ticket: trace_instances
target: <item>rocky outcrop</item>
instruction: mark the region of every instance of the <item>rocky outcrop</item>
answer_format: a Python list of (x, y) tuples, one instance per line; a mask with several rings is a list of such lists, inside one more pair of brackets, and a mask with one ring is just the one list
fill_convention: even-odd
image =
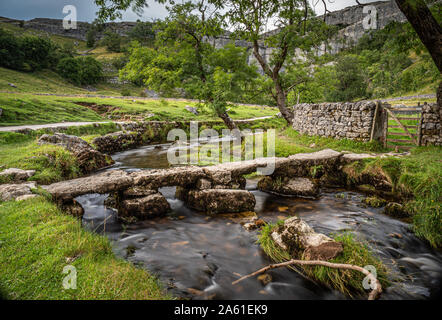
[(56, 133), (53, 135), (45, 134), (40, 137), (37, 144), (51, 144), (60, 146), (71, 152), (76, 158), (79, 166), (83, 173), (89, 173), (94, 171), (98, 169), (106, 167), (114, 163), (114, 161), (108, 156), (98, 151), (93, 148), (85, 141), (76, 136), (68, 135), (60, 133)]
[(4, 201), (17, 200), (24, 200), (38, 196), (32, 193), (32, 189), (35, 189), (37, 186), (35, 182), (26, 182), (28, 183), (16, 184), (0, 184), (0, 200)]
[(61, 202), (71, 202), (75, 197), (86, 194), (98, 193), (102, 194), (109, 193), (113, 193), (131, 187), (133, 184), (133, 179), (127, 172), (120, 170), (113, 170), (90, 176), (59, 182), (42, 187), (51, 194), (56, 201)]
[(17, 183), (24, 182), (26, 181), (35, 174), (35, 170), (25, 170), (14, 168), (10, 168), (0, 172), (0, 178), (2, 178), (7, 181)]
[(308, 197), (316, 197), (318, 193), (318, 188), (310, 179), (298, 177), (294, 178), (290, 178), (288, 177), (272, 179), (270, 176), (266, 176), (258, 182), (258, 189), (262, 191), (274, 193), (281, 195), (293, 196)]
[(280, 248), (289, 252), (292, 257), (302, 258), (308, 260), (329, 260), (334, 258), (342, 252), (343, 250), (342, 244), (321, 233), (317, 233), (305, 222), (297, 217), (292, 217), (284, 221), (284, 224), (277, 227), (271, 234), (272, 239)]
[(198, 190), (187, 190), (183, 188), (177, 188), (177, 197), (185, 202), (188, 206), (197, 210), (211, 214), (222, 213), (232, 213), (249, 211), (253, 211), (256, 203), (255, 197), (249, 192), (245, 190), (218, 189)]
[(143, 143), (142, 135), (139, 131), (130, 132), (126, 132), (120, 131), (118, 132), (112, 133), (102, 136), (96, 138), (91, 142), (96, 148), (99, 151), (103, 153), (110, 154), (138, 147)]

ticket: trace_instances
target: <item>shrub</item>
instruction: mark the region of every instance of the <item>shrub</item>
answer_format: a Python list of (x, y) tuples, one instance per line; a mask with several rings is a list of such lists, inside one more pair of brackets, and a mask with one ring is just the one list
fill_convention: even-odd
[(91, 28), (87, 31), (86, 38), (86, 43), (88, 48), (90, 48), (94, 47), (95, 44), (96, 32), (95, 28)]
[(108, 50), (114, 52), (121, 52), (121, 48), (122, 40), (121, 36), (114, 32), (109, 31), (105, 31), (105, 36), (102, 41), (102, 44), (107, 47)]
[(57, 71), (61, 76), (78, 85), (85, 85), (94, 84), (100, 81), (102, 77), (102, 69), (101, 65), (98, 61), (91, 57), (79, 57), (77, 58), (65, 58), (60, 61), (57, 67)]

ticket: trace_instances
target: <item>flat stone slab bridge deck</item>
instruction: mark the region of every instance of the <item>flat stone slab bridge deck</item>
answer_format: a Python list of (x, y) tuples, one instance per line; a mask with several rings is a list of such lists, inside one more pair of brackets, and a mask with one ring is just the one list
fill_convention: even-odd
[(313, 166), (322, 166), (328, 168), (333, 168), (344, 162), (356, 161), (364, 158), (375, 157), (368, 154), (344, 154), (330, 149), (326, 149), (319, 152), (298, 154), (283, 158), (276, 157), (270, 158), (261, 158), (247, 161), (224, 163), (218, 165), (205, 167), (189, 166), (155, 170), (143, 170), (130, 173), (122, 170), (112, 170), (76, 179), (59, 182), (42, 187), (52, 195), (55, 201), (62, 203), (69, 203), (77, 196), (96, 193), (102, 194), (123, 191), (133, 187), (143, 186), (147, 189), (157, 190), (162, 187), (171, 186), (176, 186), (189, 189), (232, 189), (227, 186), (233, 182), (238, 181), (244, 175), (255, 172), (260, 167), (265, 167), (274, 163), (275, 168), (273, 176), (305, 176), (307, 170)]

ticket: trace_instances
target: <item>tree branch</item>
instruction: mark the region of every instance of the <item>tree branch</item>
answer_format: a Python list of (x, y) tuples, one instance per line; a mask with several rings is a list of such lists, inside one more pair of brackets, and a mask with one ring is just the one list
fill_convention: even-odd
[(336, 269), (345, 269), (357, 271), (362, 273), (367, 276), (372, 284), (374, 283), (374, 287), (369, 295), (368, 300), (375, 300), (382, 292), (382, 287), (378, 279), (371, 274), (368, 270), (358, 266), (349, 264), (332, 263), (330, 262), (319, 260), (296, 260), (294, 259), (289, 261), (281, 263), (276, 264), (272, 264), (258, 270), (252, 273), (242, 277), (232, 282), (232, 286), (246, 279), (276, 268), (284, 267), (295, 264), (298, 265), (310, 265), (323, 266)]

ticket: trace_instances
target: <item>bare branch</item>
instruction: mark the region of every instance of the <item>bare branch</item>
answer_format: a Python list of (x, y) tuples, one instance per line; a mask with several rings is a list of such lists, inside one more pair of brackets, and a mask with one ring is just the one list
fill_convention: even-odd
[(380, 283), (378, 279), (366, 269), (355, 265), (347, 264), (333, 263), (325, 261), (319, 260), (292, 260), (281, 263), (276, 264), (272, 264), (258, 270), (252, 273), (242, 277), (232, 282), (232, 286), (244, 280), (257, 275), (265, 272), (272, 269), (289, 266), (294, 264), (299, 265), (316, 265), (323, 266), (336, 269), (345, 269), (357, 271), (362, 273), (367, 276), (372, 284), (374, 284), (374, 288), (372, 290), (369, 295), (368, 300), (375, 300), (382, 292), (382, 288)]

